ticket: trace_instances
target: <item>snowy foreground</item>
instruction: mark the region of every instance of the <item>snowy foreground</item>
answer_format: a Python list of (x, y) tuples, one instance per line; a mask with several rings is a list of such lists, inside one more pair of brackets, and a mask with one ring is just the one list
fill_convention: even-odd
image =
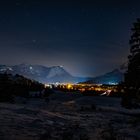
[(18, 103), (12, 104), (4, 103), (0, 103), (0, 140), (140, 140), (140, 110), (129, 110), (125, 109), (120, 106), (120, 98), (100, 97), (86, 97), (79, 95), (77, 95), (56, 93), (50, 96), (48, 100), (40, 99), (30, 99), (21, 101), (21, 99), (18, 99)]

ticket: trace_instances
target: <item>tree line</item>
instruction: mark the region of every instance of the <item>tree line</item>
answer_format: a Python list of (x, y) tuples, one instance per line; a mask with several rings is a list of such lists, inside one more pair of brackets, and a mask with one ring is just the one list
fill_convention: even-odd
[(44, 89), (44, 85), (34, 80), (29, 79), (17, 74), (13, 76), (14, 75), (10, 74), (4, 73), (5, 74), (0, 74), (0, 101), (8, 101), (12, 102), (13, 101), (13, 97), (16, 96), (20, 96), (28, 98), (29, 96), (29, 92), (32, 91), (42, 91)]

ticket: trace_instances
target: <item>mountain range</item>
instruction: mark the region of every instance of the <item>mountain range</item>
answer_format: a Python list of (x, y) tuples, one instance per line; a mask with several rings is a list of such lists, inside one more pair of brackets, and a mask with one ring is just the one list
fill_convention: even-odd
[(82, 78), (73, 76), (68, 72), (61, 66), (56, 66), (48, 67), (40, 65), (21, 64), (17, 65), (11, 66), (4, 65), (0, 65), (0, 73), (6, 73), (4, 72), (9, 73), (14, 75), (17, 74), (22, 75), (28, 78), (33, 79), (40, 82), (45, 83), (54, 83), (58, 82), (60, 83), (64, 83), (68, 82), (75, 83), (86, 80), (86, 78)]
[(95, 83), (98, 84), (104, 84), (115, 85), (123, 81), (124, 79), (124, 73), (123, 73), (118, 69), (116, 69), (112, 71), (96, 77), (92, 78), (91, 78), (88, 80), (84, 82), (81, 83), (93, 84)]
[(123, 81), (123, 73), (120, 69), (116, 69), (110, 72), (100, 76), (96, 77), (84, 77), (86, 78), (81, 77), (77, 77), (72, 75), (68, 72), (61, 66), (56, 66), (48, 67), (40, 65), (21, 64), (20, 64), (18, 65), (9, 66), (7, 65), (0, 65), (0, 73), (9, 73), (14, 75), (17, 74), (22, 75), (28, 78), (33, 79), (40, 82), (45, 83), (57, 83), (55, 82), (64, 83), (77, 83), (86, 81), (92, 83), (109, 84), (114, 83), (118, 83), (122, 81)]

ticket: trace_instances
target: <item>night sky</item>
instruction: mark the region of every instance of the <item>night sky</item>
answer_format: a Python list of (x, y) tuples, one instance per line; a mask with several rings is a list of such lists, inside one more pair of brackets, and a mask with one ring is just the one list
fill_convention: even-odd
[(140, 0), (94, 0), (90, 1), (86, 0), (85, 1), (79, 0), (72, 1), (67, 0), (63, 1), (59, 0), (53, 1), (55, 0), (1, 0), (0, 3), (0, 64), (9, 64), (11, 65), (23, 63), (34, 64), (39, 64), (47, 66), (62, 65), (68, 71), (73, 75), (80, 76), (96, 76), (110, 71), (118, 67), (122, 64), (126, 62), (129, 51), (129, 44), (128, 44), (131, 32), (132, 23), (140, 16)]

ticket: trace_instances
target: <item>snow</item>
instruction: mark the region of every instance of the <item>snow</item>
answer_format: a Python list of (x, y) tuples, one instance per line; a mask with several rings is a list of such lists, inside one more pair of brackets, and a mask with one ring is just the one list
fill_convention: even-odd
[(65, 73), (66, 75), (66, 71), (60, 66), (56, 66), (51, 68), (50, 69), (50, 70), (47, 76), (47, 78), (49, 78), (53, 77), (57, 75), (63, 75)]
[[(35, 98), (23, 99), (27, 101), (23, 103), (7, 104), (9, 103), (0, 103), (0, 127), (1, 125), (0, 134), (0, 139), (13, 140), (23, 139), (24, 140), (31, 140), (50, 139), (48, 140), (64, 139), (62, 138), (68, 139), (66, 136), (73, 140), (78, 140), (83, 137), (88, 140), (96, 140), (115, 139), (120, 140), (124, 139), (125, 140), (129, 139), (133, 140), (140, 139), (140, 133), (139, 135), (140, 125), (140, 118), (136, 116), (140, 114), (140, 109), (134, 110), (129, 110), (121, 107), (120, 104), (121, 98), (103, 97), (93, 97), (83, 96), (79, 94), (73, 94), (61, 93), (57, 92), (50, 96), (48, 100)], [(91, 108), (93, 104), (96, 108)]]

